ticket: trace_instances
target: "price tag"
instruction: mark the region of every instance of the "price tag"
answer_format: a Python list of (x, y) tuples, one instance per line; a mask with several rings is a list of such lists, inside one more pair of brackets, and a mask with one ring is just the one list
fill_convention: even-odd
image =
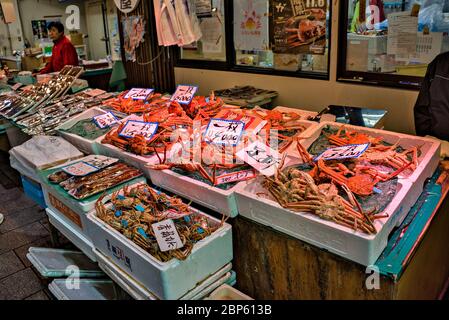
[(100, 169), (86, 162), (82, 161), (81, 161), (62, 168), (63, 171), (70, 175), (75, 176), (85, 176), (99, 170)]
[(282, 157), (279, 153), (260, 141), (255, 141), (255, 142), (237, 152), (236, 155), (238, 158), (250, 165), (262, 174), (266, 176), (270, 176), (274, 175), (276, 171), (278, 166), (282, 160)]
[(11, 88), (11, 89), (15, 91), (19, 89), (19, 88), (23, 86), (23, 84), (19, 82), (19, 83), (14, 84)]
[(314, 161), (317, 161), (321, 159), (326, 160), (333, 160), (353, 158), (358, 158), (366, 151), (370, 144), (366, 143), (364, 144), (355, 144), (332, 148), (328, 149), (316, 157), (315, 157)]
[(114, 115), (112, 112), (107, 112), (107, 113), (95, 116), (93, 119), (94, 123), (101, 129), (103, 129), (112, 125), (118, 122), (118, 120)]
[(140, 135), (144, 136), (147, 140), (151, 140), (151, 139), (156, 132), (158, 128), (159, 123), (153, 122), (146, 122), (135, 120), (128, 120), (127, 122), (121, 131), (120, 130), (119, 136), (121, 136), (127, 138), (132, 138), (138, 135)]
[(163, 221), (153, 224), (152, 225), (153, 230), (160, 249), (163, 252), (184, 247), (173, 221), (174, 220), (168, 219)]
[(93, 97), (101, 96), (102, 95), (106, 93), (106, 91), (99, 89), (89, 89), (91, 90), (86, 90), (85, 93), (90, 96)]
[(170, 100), (171, 101), (175, 101), (181, 104), (185, 104), (186, 105), (190, 104), (198, 89), (199, 88), (195, 86), (183, 85), (178, 85), (176, 90), (174, 94), (172, 96)]
[(222, 119), (211, 119), (208, 125), (204, 136), (205, 140), (209, 143), (229, 145), (236, 146), (239, 142), (241, 138), (243, 131), (245, 127), (245, 123), (241, 121), (230, 120)]
[(124, 98), (126, 99), (141, 100), (146, 100), (150, 94), (151, 95), (154, 91), (154, 89), (134, 88), (133, 88), (126, 94)]
[(215, 185), (219, 185), (234, 182), (243, 181), (255, 178), (256, 177), (256, 173), (255, 171), (251, 169), (252, 170), (244, 170), (223, 175), (216, 177)]

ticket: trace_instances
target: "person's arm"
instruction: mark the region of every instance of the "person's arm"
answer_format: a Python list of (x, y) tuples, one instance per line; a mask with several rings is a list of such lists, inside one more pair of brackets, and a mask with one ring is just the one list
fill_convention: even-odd
[(430, 104), (431, 100), (430, 95), (430, 89), (431, 83), (435, 74), (437, 62), (435, 59), (429, 66), (424, 79), (422, 85), (417, 101), (414, 107), (414, 115), (416, 135), (420, 136), (431, 135), (432, 127), (432, 123), (430, 109)]
[(49, 62), (46, 65), (38, 74), (45, 74), (53, 72), (52, 64), (52, 60), (53, 58), (51, 57)]
[(78, 60), (78, 56), (75, 47), (71, 44), (67, 44), (64, 46), (63, 53), (63, 59), (64, 65), (71, 65), (76, 66), (79, 64)]

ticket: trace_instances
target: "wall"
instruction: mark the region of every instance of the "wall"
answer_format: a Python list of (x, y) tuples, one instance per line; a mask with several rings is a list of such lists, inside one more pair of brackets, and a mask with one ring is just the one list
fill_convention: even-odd
[(33, 36), (31, 24), (31, 20), (40, 20), (45, 19), (44, 16), (55, 16), (59, 15), (62, 16), (61, 21), (64, 25), (67, 15), (65, 12), (67, 6), (72, 5), (77, 5), (80, 9), (80, 31), (87, 34), (87, 30), (85, 16), (85, 10), (84, 1), (80, 0), (68, 1), (64, 3), (59, 3), (58, 0), (17, 0), (20, 7), (21, 17), (23, 22), (24, 34), (31, 44), (33, 41)]
[(331, 104), (358, 106), (374, 108), (382, 108), (388, 110), (386, 129), (406, 133), (414, 133), (413, 108), (418, 92), (414, 91), (350, 84), (336, 82), (337, 53), (338, 37), (338, 18), (339, 5), (338, 0), (332, 0), (333, 6), (331, 45), (331, 54), (330, 81), (303, 79), (299, 78), (249, 74), (245, 73), (226, 72), (183, 68), (175, 68), (176, 83), (187, 83), (198, 84), (200, 88), (199, 94), (207, 94), (213, 89), (221, 89), (238, 85), (251, 85), (262, 88), (277, 90), (280, 94), (275, 103), (281, 105), (318, 111)]
[[(24, 41), (20, 21), (17, 0), (12, 0), (15, 9), (16, 21), (8, 24), (5, 24), (2, 19), (0, 22), (0, 48), (6, 47), (7, 49), (6, 55), (11, 55), (13, 50), (22, 50), (24, 46)], [(10, 45), (8, 38), (8, 28), (11, 39), (12, 49)]]

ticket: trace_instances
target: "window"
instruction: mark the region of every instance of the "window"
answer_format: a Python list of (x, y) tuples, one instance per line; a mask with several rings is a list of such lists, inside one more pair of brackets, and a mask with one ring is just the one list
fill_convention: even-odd
[(428, 64), (439, 54), (449, 50), (449, 0), (346, 0), (341, 2), (340, 30), (338, 76), (340, 81), (358, 81), (367, 83), (418, 89), (427, 69)]
[[(330, 0), (286, 0), (280, 1), (258, 0), (241, 0), (237, 1), (223, 0), (196, 0), (195, 4), (203, 36), (198, 42), (181, 49), (176, 65), (182, 67), (203, 68), (245, 72), (328, 79), (330, 26)], [(207, 4), (211, 4), (207, 10)]]

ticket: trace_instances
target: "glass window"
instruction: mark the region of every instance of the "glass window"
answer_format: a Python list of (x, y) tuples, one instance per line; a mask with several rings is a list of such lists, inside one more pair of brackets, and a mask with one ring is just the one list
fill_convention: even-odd
[(181, 59), (192, 60), (225, 61), (226, 61), (226, 48), (225, 25), (225, 13), (224, 0), (202, 0), (198, 1), (193, 1), (202, 34), (202, 38), (198, 41), (181, 49)]
[(361, 78), (391, 81), (397, 84), (407, 84), (406, 77), (413, 77), (419, 79), (424, 76), (428, 65), (438, 54), (449, 50), (449, 0), (345, 0), (347, 25), (346, 30), (346, 51), (344, 55), (345, 68), (340, 75), (344, 77), (349, 75), (355, 77), (359, 72)]
[(328, 0), (301, 0), (279, 1), (257, 0), (247, 0), (243, 1), (234, 1), (234, 44), (236, 55), (236, 65), (287, 71), (301, 71), (327, 73), (328, 69), (329, 5)]

